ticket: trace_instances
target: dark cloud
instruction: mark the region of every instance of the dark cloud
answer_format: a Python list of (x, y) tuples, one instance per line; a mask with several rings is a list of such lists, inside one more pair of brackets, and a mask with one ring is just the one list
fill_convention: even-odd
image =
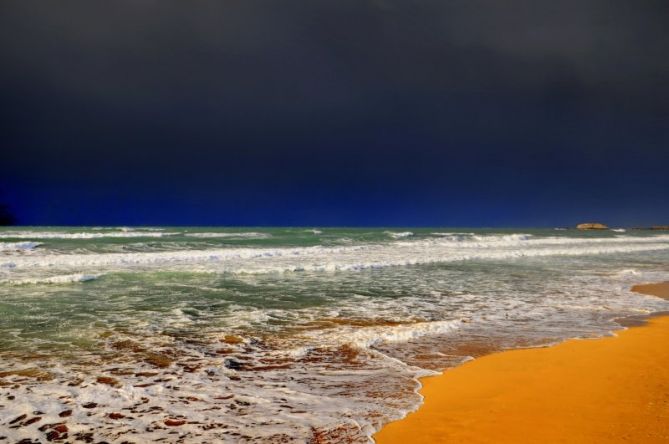
[[(83, 214), (99, 211), (96, 195), (135, 215), (139, 208), (192, 208), (178, 221), (207, 223), (206, 214), (215, 214), (215, 222), (292, 223), (308, 213), (319, 223), (364, 223), (388, 216), (388, 223), (538, 223), (537, 213), (552, 211), (553, 217), (590, 208), (628, 221), (661, 202), (665, 218), (669, 132), (669, 7), (666, 2), (580, 1), (393, 1), (389, 0), (189, 2), (164, 1), (54, 2), (4, 1), (0, 7), (0, 98), (4, 185), (30, 221), (65, 220), (57, 209), (40, 213), (40, 201), (66, 199), (83, 206)], [(235, 208), (249, 215), (246, 220), (226, 218), (223, 210), (206, 202), (239, 199)], [(518, 217), (502, 215), (502, 207), (515, 208)], [(490, 211), (474, 211), (468, 201)]]

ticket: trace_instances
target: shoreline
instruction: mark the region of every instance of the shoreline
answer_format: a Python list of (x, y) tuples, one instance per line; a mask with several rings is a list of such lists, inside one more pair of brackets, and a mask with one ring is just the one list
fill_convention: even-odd
[[(609, 442), (669, 442), (669, 360), (669, 314), (656, 313), (619, 323), (625, 328), (614, 332), (614, 336), (591, 339), (572, 339), (553, 346), (503, 351), (484, 356), (447, 370), (439, 375), (422, 378), (419, 392), (424, 398), (422, 406), (404, 418), (386, 425), (372, 437), (377, 444), (436, 443), (442, 442), (469, 443), (567, 442), (574, 443)], [(669, 282), (633, 285), (632, 291), (669, 300)]]

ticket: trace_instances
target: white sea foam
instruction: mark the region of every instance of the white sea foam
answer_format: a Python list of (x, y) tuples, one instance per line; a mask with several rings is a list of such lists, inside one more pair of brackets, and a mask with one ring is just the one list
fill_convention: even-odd
[(137, 231), (162, 232), (166, 231), (166, 228), (158, 227), (143, 227), (145, 226), (137, 227), (130, 227), (124, 226), (115, 228), (125, 232)]
[(455, 236), (473, 236), (476, 234), (472, 232), (432, 232), (431, 235), (436, 236), (446, 237)]
[(631, 268), (627, 268), (629, 269), (624, 269), (617, 272), (616, 275), (621, 277), (626, 276), (636, 276), (641, 274), (638, 270)]
[(165, 231), (165, 228), (155, 227), (126, 227), (128, 226), (109, 228), (111, 227), (94, 226), (89, 229), (97, 231), (106, 230), (118, 230), (123, 232), (140, 231)]
[[(9, 273), (32, 278), (42, 276), (45, 270), (60, 274), (68, 274), (74, 271), (91, 274), (119, 271), (147, 271), (156, 270), (245, 274), (315, 271), (341, 271), (471, 260), (498, 260), (531, 257), (558, 256), (583, 256), (669, 249), (669, 235), (662, 235), (645, 237), (573, 238), (562, 238), (554, 237), (542, 238), (521, 234), (508, 235), (482, 235), (470, 236), (466, 239), (440, 238), (395, 241), (390, 243), (349, 245), (336, 247), (315, 246), (311, 247), (249, 248), (226, 248), (199, 250), (183, 250), (151, 252), (84, 254), (60, 254), (52, 253), (12, 256), (10, 261), (3, 262), (0, 258), (0, 268), (9, 269)], [(20, 276), (8, 276), (14, 280)]]
[(7, 252), (26, 251), (30, 251), (43, 244), (39, 242), (32, 242), (28, 241), (26, 242), (0, 242), (0, 252)]
[(18, 279), (11, 279), (0, 281), (1, 282), (11, 285), (43, 284), (67, 284), (72, 283), (85, 282), (97, 279), (100, 275), (77, 273), (79, 274), (56, 275), (54, 276)]
[(185, 233), (184, 235), (188, 237), (201, 238), (228, 238), (251, 239), (266, 239), (271, 237), (271, 234), (267, 233), (255, 232), (241, 232), (237, 233), (231, 232), (198, 232), (196, 233)]
[(421, 338), (425, 336), (442, 334), (451, 332), (463, 324), (458, 320), (456, 321), (444, 321), (422, 322), (404, 325), (360, 328), (361, 327), (341, 327), (334, 330), (311, 332), (310, 334), (316, 338), (320, 344), (330, 342), (336, 344), (349, 344), (361, 348), (367, 348), (384, 343), (402, 343)]
[(0, 239), (85, 239), (108, 238), (140, 238), (144, 237), (157, 238), (168, 236), (172, 236), (180, 234), (179, 232), (140, 231), (128, 230), (129, 231), (87, 232), (55, 232), (48, 231), (44, 232), (28, 231), (4, 231), (0, 232)]
[(409, 231), (403, 232), (399, 232), (385, 231), (385, 234), (395, 239), (399, 239), (409, 237), (414, 235), (414, 233)]

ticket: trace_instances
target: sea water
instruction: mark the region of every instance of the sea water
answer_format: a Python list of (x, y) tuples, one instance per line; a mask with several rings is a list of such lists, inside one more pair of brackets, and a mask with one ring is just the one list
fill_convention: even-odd
[(669, 280), (669, 235), (651, 231), (581, 232), (570, 230), (527, 230), (418, 229), (117, 227), (60, 228), (28, 227), (0, 229), (0, 443), (28, 439), (44, 441), (55, 425), (66, 424), (50, 437), (85, 442), (366, 442), (386, 422), (400, 418), (420, 405), (418, 378), (490, 352), (508, 348), (547, 345), (572, 337), (599, 337), (621, 328), (615, 319), (669, 309), (669, 301), (629, 292), (634, 283)]

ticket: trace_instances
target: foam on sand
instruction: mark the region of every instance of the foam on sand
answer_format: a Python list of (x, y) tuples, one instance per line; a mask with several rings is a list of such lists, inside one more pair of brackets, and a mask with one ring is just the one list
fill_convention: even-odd
[(508, 443), (523, 442), (564, 442), (579, 443), (602, 442), (618, 443), (629, 442), (667, 442), (666, 402), (667, 392), (666, 382), (669, 378), (669, 349), (665, 346), (669, 337), (669, 317), (651, 318), (648, 325), (621, 332), (619, 336), (587, 341), (569, 341), (550, 348), (518, 350), (494, 354), (478, 359), (438, 376), (424, 379), (421, 393), (425, 398), (424, 405), (415, 413), (400, 421), (387, 425), (375, 437), (377, 443), (490, 442)]

